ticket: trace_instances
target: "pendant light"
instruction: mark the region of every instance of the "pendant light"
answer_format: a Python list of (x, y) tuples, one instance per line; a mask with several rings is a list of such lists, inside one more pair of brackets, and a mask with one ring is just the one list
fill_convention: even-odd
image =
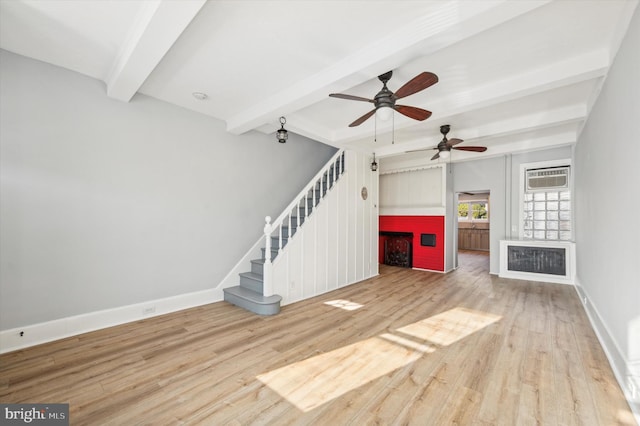
[(286, 143), (286, 142), (288, 138), (288, 132), (284, 127), (285, 122), (286, 124), (286, 120), (284, 116), (280, 117), (281, 128), (276, 132), (276, 136), (278, 140), (279, 143)]

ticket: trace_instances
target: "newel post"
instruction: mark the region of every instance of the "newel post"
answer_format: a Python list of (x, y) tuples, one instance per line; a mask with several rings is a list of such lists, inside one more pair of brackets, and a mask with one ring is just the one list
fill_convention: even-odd
[(271, 217), (266, 215), (265, 220), (264, 232), (265, 236), (265, 259), (263, 271), (263, 295), (266, 297), (273, 295), (272, 271), (271, 246), (271, 234), (272, 232)]

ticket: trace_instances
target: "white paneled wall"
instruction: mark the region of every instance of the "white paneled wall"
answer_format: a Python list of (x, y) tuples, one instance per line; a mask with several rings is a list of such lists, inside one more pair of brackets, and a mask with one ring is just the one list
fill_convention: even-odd
[(380, 215), (444, 215), (446, 203), (446, 165), (443, 164), (403, 167), (406, 164), (396, 161), (389, 165), (381, 161), (385, 167), (381, 173), (380, 180)]
[[(282, 296), (284, 305), (321, 294), (378, 275), (377, 255), (378, 251), (378, 174), (370, 170), (370, 159), (368, 155), (352, 151), (345, 151), (345, 172), (325, 196), (300, 228), (289, 241), (285, 249), (273, 262), (274, 292)], [(366, 200), (361, 196), (363, 186), (367, 188), (368, 196)]]
[(382, 206), (389, 207), (430, 207), (442, 205), (442, 190), (443, 180), (442, 167), (432, 167), (416, 170), (402, 171), (384, 174), (380, 178), (381, 184), (384, 189), (380, 194), (380, 200)]

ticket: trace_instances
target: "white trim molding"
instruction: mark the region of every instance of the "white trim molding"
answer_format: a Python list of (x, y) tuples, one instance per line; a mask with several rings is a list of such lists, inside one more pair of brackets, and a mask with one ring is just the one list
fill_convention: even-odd
[(0, 353), (4, 353), (105, 328), (203, 305), (224, 300), (222, 288), (220, 287), (145, 302), (68, 317), (31, 325), (0, 331)]
[(594, 305), (585, 289), (580, 283), (579, 279), (576, 279), (575, 289), (581, 302), (593, 329), (602, 347), (614, 373), (614, 375), (635, 417), (636, 422), (640, 425), (640, 367), (637, 361), (633, 362), (629, 360), (621, 350), (609, 330), (605, 322)]

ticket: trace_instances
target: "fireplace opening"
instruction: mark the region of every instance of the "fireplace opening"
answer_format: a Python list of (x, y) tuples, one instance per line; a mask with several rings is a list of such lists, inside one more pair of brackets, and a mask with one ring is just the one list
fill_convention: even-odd
[(387, 237), (384, 242), (384, 264), (392, 266), (411, 268), (413, 263), (412, 252), (412, 244), (413, 234), (411, 233), (397, 232), (380, 232), (380, 235)]

